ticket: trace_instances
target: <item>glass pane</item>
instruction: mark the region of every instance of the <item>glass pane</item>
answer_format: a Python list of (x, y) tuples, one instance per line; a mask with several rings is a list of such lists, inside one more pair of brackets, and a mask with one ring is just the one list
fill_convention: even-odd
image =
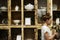
[(60, 0), (55, 1), (57, 0), (53, 0), (53, 11), (57, 11), (58, 10), (59, 12), (60, 8)]
[(30, 11), (34, 9), (34, 0), (24, 0), (24, 9), (28, 11)]
[(21, 10), (21, 0), (11, 0), (11, 10), (17, 10), (15, 11), (20, 10)]
[[(24, 25), (31, 25), (35, 25), (35, 14), (34, 13), (36, 12), (32, 11), (24, 11)], [(27, 19), (25, 18), (28, 18), (28, 21), (26, 21)], [(30, 19), (29, 20), (29, 18), (30, 18)], [(29, 21), (30, 21), (30, 22), (29, 23)], [(27, 23), (28, 24), (26, 24), (26, 23)]]
[(0, 40), (8, 40), (8, 30), (4, 29), (0, 29)]
[(30, 28), (25, 28), (24, 31), (24, 40), (35, 40), (35, 34), (34, 29)]
[[(11, 28), (11, 40), (17, 40), (17, 38), (20, 40), (21, 40), (21, 29), (19, 28)], [(19, 39), (18, 37), (19, 35)]]
[(7, 2), (9, 1), (5, 0), (0, 0), (0, 24), (8, 24), (8, 3)]
[(47, 4), (47, 0), (38, 0), (38, 23), (39, 23), (43, 22), (41, 20), (42, 15), (45, 15), (46, 13)]

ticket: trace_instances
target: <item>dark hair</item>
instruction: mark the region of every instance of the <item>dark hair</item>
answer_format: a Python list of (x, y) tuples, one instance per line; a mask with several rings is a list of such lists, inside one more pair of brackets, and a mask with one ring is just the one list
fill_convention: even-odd
[(51, 17), (52, 16), (47, 15), (43, 15), (42, 18), (43, 21), (49, 20)]

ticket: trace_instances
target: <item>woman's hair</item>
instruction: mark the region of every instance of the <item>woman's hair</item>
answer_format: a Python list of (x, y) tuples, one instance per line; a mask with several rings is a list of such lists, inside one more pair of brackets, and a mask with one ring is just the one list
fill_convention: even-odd
[(51, 17), (52, 16), (47, 15), (43, 15), (42, 18), (43, 21), (49, 20)]

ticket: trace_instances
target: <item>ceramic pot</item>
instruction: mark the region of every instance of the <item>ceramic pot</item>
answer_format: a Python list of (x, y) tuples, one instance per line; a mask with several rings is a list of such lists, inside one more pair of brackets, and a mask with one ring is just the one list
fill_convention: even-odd
[(34, 4), (33, 6), (30, 2), (29, 4), (25, 5), (25, 9), (30, 11), (34, 9)]

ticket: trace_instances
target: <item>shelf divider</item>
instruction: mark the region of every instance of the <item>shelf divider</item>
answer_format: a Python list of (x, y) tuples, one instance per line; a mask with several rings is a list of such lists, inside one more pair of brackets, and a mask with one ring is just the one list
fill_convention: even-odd
[(8, 24), (10, 27), (11, 23), (11, 0), (8, 0)]

